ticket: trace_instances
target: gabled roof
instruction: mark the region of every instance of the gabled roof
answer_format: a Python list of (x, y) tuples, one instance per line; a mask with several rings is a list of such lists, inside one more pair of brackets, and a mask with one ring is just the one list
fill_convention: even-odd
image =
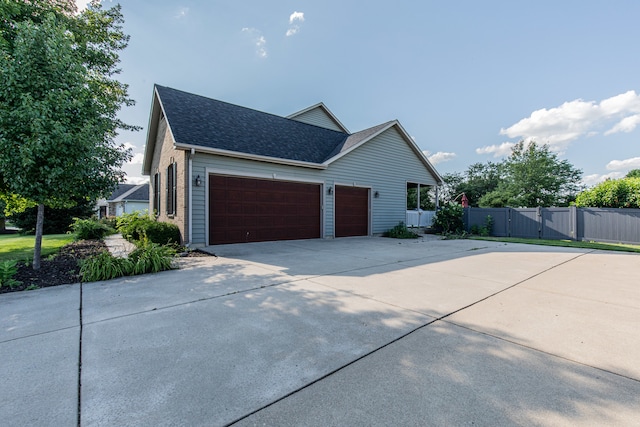
[(132, 201), (149, 201), (149, 183), (136, 185), (134, 184), (119, 184), (107, 201), (109, 202)]
[(319, 110), (342, 131), (346, 133), (349, 133), (348, 129), (344, 126), (334, 114), (328, 109), (324, 103), (321, 102), (311, 106), (288, 116), (285, 118), (297, 120), (298, 117), (310, 112), (314, 110)]
[[(397, 121), (391, 121), (351, 134), (346, 129), (324, 105), (320, 103), (287, 117), (279, 116), (162, 86), (155, 85), (142, 173), (149, 176), (157, 134), (158, 124), (163, 115), (166, 119), (176, 148), (190, 149), (222, 155), (323, 169), (333, 162), (394, 126), (425, 166), (438, 182), (442, 183), (441, 177), (412, 139)], [(295, 120), (295, 117), (317, 108), (330, 115), (344, 132), (337, 131)]]
[(331, 152), (348, 137), (347, 133), (335, 131), (201, 96), (161, 86), (156, 86), (156, 92), (160, 105), (170, 127), (176, 146), (190, 147), (195, 146), (218, 150), (293, 161), (319, 164), (323, 163)]

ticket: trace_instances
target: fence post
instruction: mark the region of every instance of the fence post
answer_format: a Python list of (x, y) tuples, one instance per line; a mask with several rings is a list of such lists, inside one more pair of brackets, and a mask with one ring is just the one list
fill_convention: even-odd
[(571, 234), (572, 240), (577, 241), (578, 239), (578, 226), (577, 207), (575, 206), (570, 206), (571, 225), (572, 229)]
[(544, 226), (543, 221), (542, 210), (541, 206), (538, 206), (536, 211), (538, 223), (538, 239), (541, 239), (543, 234), (542, 230)]

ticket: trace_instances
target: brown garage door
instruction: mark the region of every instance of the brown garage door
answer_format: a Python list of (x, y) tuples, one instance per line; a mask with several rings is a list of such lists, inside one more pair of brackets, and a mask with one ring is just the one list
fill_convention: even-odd
[(358, 236), (368, 235), (369, 211), (369, 190), (364, 188), (340, 186), (336, 186), (335, 193), (335, 233), (336, 237)]
[(215, 175), (209, 176), (209, 244), (216, 244), (316, 238), (321, 237), (320, 185)]

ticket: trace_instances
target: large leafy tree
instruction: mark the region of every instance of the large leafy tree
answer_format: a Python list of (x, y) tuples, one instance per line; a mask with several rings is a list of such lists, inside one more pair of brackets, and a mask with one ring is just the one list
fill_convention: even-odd
[(628, 172), (625, 177), (628, 178), (640, 178), (640, 169), (633, 169)]
[(444, 200), (460, 200), (460, 196), (464, 193), (467, 197), (470, 206), (477, 207), (482, 196), (495, 190), (502, 180), (502, 165), (497, 163), (488, 162), (486, 163), (477, 163), (470, 165), (464, 173), (455, 173), (445, 175), (445, 195)]
[(539, 145), (534, 142), (526, 143), (522, 140), (513, 147), (511, 155), (501, 163), (502, 178), (496, 189), (485, 194), (479, 201), (479, 206), (519, 206), (524, 207), (547, 206), (566, 206), (573, 200), (580, 189), (580, 183), (582, 172), (566, 160), (560, 160), (556, 154), (551, 152), (547, 144)]
[(128, 98), (127, 87), (113, 78), (118, 72), (118, 52), (126, 47), (128, 40), (121, 27), (123, 20), (119, 6), (104, 11), (96, 0), (82, 14), (75, 14), (73, 1), (57, 0), (30, 2), (16, 0), (3, 2), (4, 18), (0, 25), (0, 79), (3, 83), (0, 87), (0, 194), (25, 200), (37, 207), (36, 238), (33, 268), (39, 268), (44, 207), (69, 207), (75, 198), (93, 199), (107, 195), (124, 176), (121, 167), (130, 157), (130, 152), (113, 142), (118, 129), (136, 129), (118, 120), (117, 114), (121, 107), (134, 103)]

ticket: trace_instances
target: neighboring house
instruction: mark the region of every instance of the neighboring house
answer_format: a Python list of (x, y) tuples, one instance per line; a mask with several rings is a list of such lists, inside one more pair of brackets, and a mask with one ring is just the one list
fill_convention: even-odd
[(379, 234), (406, 220), (407, 188), (418, 185), (435, 186), (442, 184), (442, 178), (398, 121), (390, 121), (352, 134), (321, 102), (286, 118), (157, 85), (153, 94), (142, 174), (151, 176), (150, 211), (156, 211), (159, 220), (175, 223), (180, 229), (184, 245), (201, 246), (226, 243), (352, 236), (367, 236)]
[(149, 208), (149, 183), (139, 185), (131, 184), (119, 184), (107, 201), (103, 199), (98, 202), (98, 212), (99, 218), (114, 216), (118, 217), (125, 213), (130, 213), (136, 211), (147, 211)]

